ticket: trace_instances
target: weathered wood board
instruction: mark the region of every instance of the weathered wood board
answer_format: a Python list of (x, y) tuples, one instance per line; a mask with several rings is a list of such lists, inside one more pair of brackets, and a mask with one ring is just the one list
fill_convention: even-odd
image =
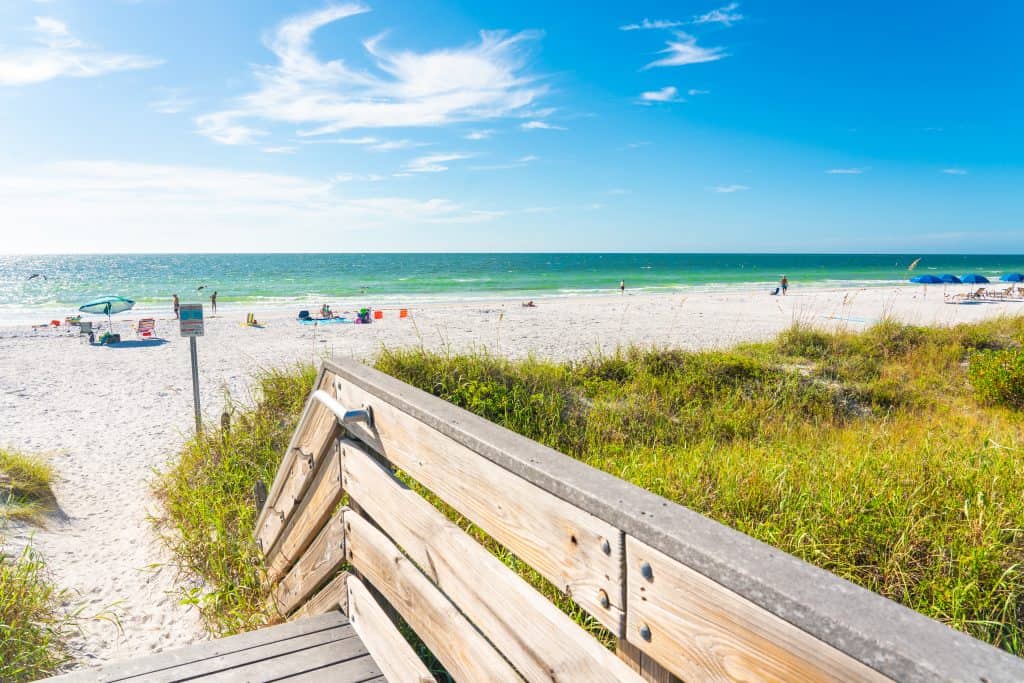
[(347, 581), (348, 593), (349, 619), (363, 643), (381, 669), (387, 679), (398, 682), (421, 683), (434, 683), (435, 679), (379, 605), (362, 582), (356, 576), (349, 576)]

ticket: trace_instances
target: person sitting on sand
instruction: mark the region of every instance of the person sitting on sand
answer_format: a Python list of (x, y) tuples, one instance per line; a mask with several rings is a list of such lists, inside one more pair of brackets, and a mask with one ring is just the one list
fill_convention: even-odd
[(532, 300), (530, 300), (525, 302), (521, 305), (524, 307), (536, 307), (536, 303)]

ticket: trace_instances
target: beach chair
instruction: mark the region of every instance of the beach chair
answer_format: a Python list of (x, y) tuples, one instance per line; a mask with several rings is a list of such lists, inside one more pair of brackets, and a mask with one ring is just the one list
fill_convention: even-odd
[(155, 319), (151, 318), (144, 318), (139, 320), (136, 329), (136, 333), (137, 337), (145, 339), (154, 338), (155, 336)]

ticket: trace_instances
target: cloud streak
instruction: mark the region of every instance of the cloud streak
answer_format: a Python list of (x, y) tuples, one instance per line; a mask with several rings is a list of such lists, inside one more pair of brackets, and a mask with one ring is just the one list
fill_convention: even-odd
[(668, 86), (654, 91), (646, 91), (641, 93), (640, 100), (641, 104), (664, 103), (678, 102), (683, 101), (678, 96), (678, 89), (674, 86)]
[(944, 174), (951, 175), (967, 175), (968, 171), (964, 169), (960, 168), (947, 168), (940, 171)]
[(738, 3), (733, 2), (725, 6), (710, 11), (704, 14), (694, 17), (691, 23), (696, 25), (703, 24), (722, 24), (726, 26), (730, 26), (734, 23), (742, 20), (745, 17), (737, 11), (739, 7)]
[(162, 60), (135, 54), (107, 52), (97, 47), (89, 45), (74, 37), (65, 23), (52, 17), (36, 16), (33, 30), (34, 44), (26, 48), (0, 52), (0, 86), (20, 86), (36, 84), (63, 77), (81, 78), (96, 77), (115, 72), (153, 68), (163, 63)]
[[(324, 179), (269, 173), (244, 172), (199, 166), (158, 165), (115, 161), (68, 161), (40, 167), (19, 169), (18, 173), (0, 174), (0, 199), (5, 219), (25, 228), (22, 235), (10, 236), (3, 250), (16, 252), (95, 251), (95, 225), (103, 225), (108, 244), (117, 243), (127, 251), (160, 249), (172, 251), (192, 243), (217, 250), (237, 249), (237, 235), (245, 234), (247, 249), (279, 249), (282, 230), (291, 236), (294, 248), (341, 247), (349, 237), (338, 236), (348, 233), (426, 224), (482, 222), (495, 218), (499, 212), (471, 207), (444, 197), (416, 198), (390, 195), (358, 196), (347, 191), (355, 180), (379, 180), (373, 175), (342, 175)], [(147, 225), (145, 237), (140, 236), (138, 225)]]
[(855, 167), (853, 168), (835, 168), (826, 170), (825, 173), (829, 175), (861, 175), (868, 169)]
[(449, 170), (448, 162), (470, 159), (473, 155), (458, 153), (441, 153), (414, 158), (407, 163), (404, 168), (405, 173), (432, 173), (443, 172)]
[(647, 64), (644, 69), (660, 67), (679, 66), (716, 61), (728, 56), (724, 47), (715, 47), (707, 48), (699, 46), (695, 37), (682, 32), (676, 32), (676, 40), (671, 40), (666, 42), (667, 47), (659, 53), (667, 56)]
[(709, 188), (716, 193), (728, 194), (750, 190), (749, 186), (738, 184), (730, 184), (728, 185), (720, 185)]
[(340, 59), (322, 61), (311, 51), (315, 31), (332, 23), (368, 12), (370, 8), (361, 4), (345, 4), (291, 17), (283, 22), (265, 42), (278, 61), (274, 64), (253, 67), (258, 89), (234, 101), (227, 108), (197, 118), (199, 131), (219, 142), (235, 144), (251, 141), (252, 136), (220, 133), (222, 128), (260, 130), (254, 126), (281, 123), (299, 126), (298, 135), (312, 137), (354, 129), (440, 126), (457, 122), (480, 121), (518, 115), (535, 104), (548, 88), (526, 72), (529, 45), (542, 37), (539, 32), (482, 31), (476, 44), (423, 52), (386, 48), (384, 34), (364, 40), (361, 47), (374, 66), (370, 71), (352, 69)]
[(536, 130), (541, 130), (564, 131), (568, 129), (565, 127), (552, 124), (539, 120), (532, 120), (521, 124), (520, 128), (527, 131)]

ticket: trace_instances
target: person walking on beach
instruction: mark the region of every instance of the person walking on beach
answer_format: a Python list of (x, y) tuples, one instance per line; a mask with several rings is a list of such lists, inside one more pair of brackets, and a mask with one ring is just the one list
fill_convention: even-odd
[(786, 295), (789, 283), (786, 275), (782, 275), (780, 283), (782, 293), (784, 296)]
[(173, 306), (175, 320), (179, 318), (179, 314), (180, 304), (178, 294), (173, 294)]
[(217, 291), (214, 291), (210, 297), (211, 303), (212, 313), (216, 315), (217, 309)]
[(624, 294), (625, 288), (625, 284), (624, 280), (620, 280), (619, 287), (621, 295), (622, 294)]

